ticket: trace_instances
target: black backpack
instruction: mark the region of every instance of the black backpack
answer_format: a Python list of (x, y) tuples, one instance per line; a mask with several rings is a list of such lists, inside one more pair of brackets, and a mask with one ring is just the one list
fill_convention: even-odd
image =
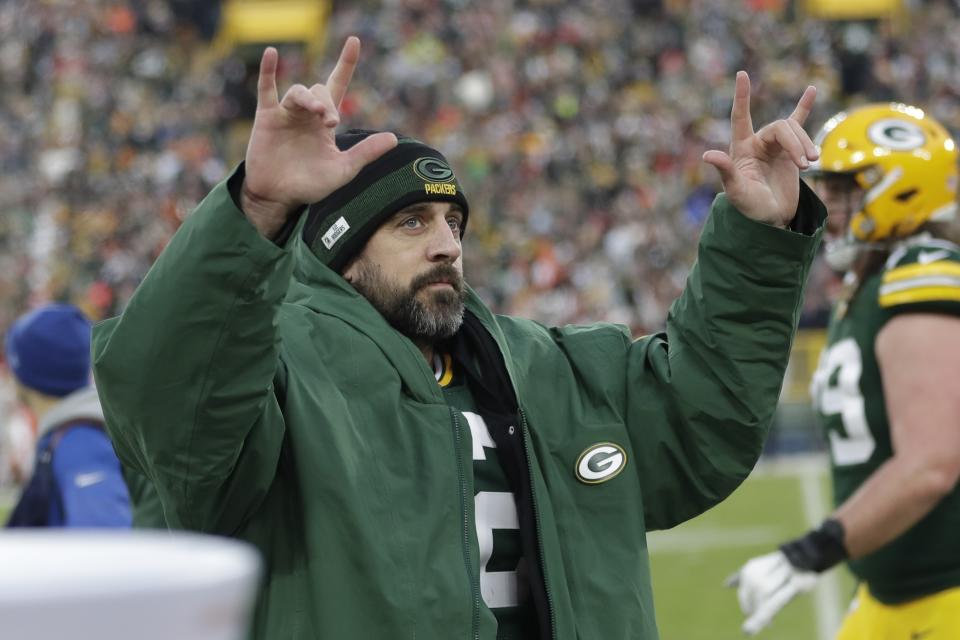
[(26, 527), (46, 527), (51, 525), (49, 518), (52, 505), (61, 503), (61, 495), (53, 471), (53, 457), (57, 447), (64, 436), (73, 428), (79, 426), (88, 426), (103, 430), (103, 425), (89, 420), (82, 420), (63, 424), (54, 428), (45, 438), (37, 452), (35, 467), (31, 478), (24, 488), (19, 499), (6, 524), (7, 528)]

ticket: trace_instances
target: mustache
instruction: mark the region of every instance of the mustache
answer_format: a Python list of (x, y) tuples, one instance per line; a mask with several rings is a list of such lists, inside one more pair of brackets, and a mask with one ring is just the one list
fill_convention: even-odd
[(451, 285), (457, 293), (462, 293), (464, 289), (464, 282), (461, 274), (451, 264), (440, 264), (424, 273), (417, 276), (412, 280), (410, 287), (410, 291), (414, 293), (427, 286), (437, 283), (446, 283)]

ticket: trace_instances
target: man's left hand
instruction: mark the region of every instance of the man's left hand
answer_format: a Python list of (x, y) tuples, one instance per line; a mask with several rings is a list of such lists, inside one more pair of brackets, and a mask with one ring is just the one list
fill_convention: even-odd
[(736, 77), (735, 93), (731, 115), (731, 142), (728, 153), (717, 150), (707, 151), (703, 157), (704, 161), (716, 167), (720, 174), (724, 189), (730, 202), (745, 215), (755, 220), (777, 226), (786, 227), (796, 214), (799, 196), (799, 171), (809, 167), (809, 162), (818, 159), (818, 151), (803, 127), (815, 100), (816, 90), (812, 85), (807, 87), (790, 117), (773, 122), (754, 132), (750, 112), (750, 81), (745, 71), (739, 71)]

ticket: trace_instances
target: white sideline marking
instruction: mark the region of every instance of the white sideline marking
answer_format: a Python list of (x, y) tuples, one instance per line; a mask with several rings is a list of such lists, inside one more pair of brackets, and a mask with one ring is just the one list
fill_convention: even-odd
[[(827, 571), (818, 582), (814, 590), (816, 626), (818, 640), (831, 640), (840, 626), (842, 612), (840, 606), (840, 593), (837, 570)], [(800, 474), (800, 478), (804, 516), (810, 526), (817, 526), (828, 513), (828, 506), (823, 497), (818, 474), (809, 468)]]
[(650, 532), (647, 537), (649, 553), (681, 553), (690, 554), (691, 550), (700, 549), (733, 548), (766, 545), (772, 545), (780, 541), (783, 536), (782, 528), (770, 526), (756, 526), (752, 527), (704, 527), (688, 530), (673, 530)]
[(826, 453), (815, 453), (811, 454), (793, 454), (781, 456), (764, 456), (756, 466), (751, 475), (768, 476), (797, 476), (807, 474), (817, 475), (825, 473), (829, 466), (829, 459)]

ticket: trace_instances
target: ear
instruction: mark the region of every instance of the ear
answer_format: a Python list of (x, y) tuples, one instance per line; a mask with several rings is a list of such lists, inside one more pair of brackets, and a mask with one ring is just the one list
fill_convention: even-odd
[(356, 278), (357, 266), (358, 261), (357, 257), (353, 257), (342, 270), (341, 275), (347, 282), (352, 284)]

